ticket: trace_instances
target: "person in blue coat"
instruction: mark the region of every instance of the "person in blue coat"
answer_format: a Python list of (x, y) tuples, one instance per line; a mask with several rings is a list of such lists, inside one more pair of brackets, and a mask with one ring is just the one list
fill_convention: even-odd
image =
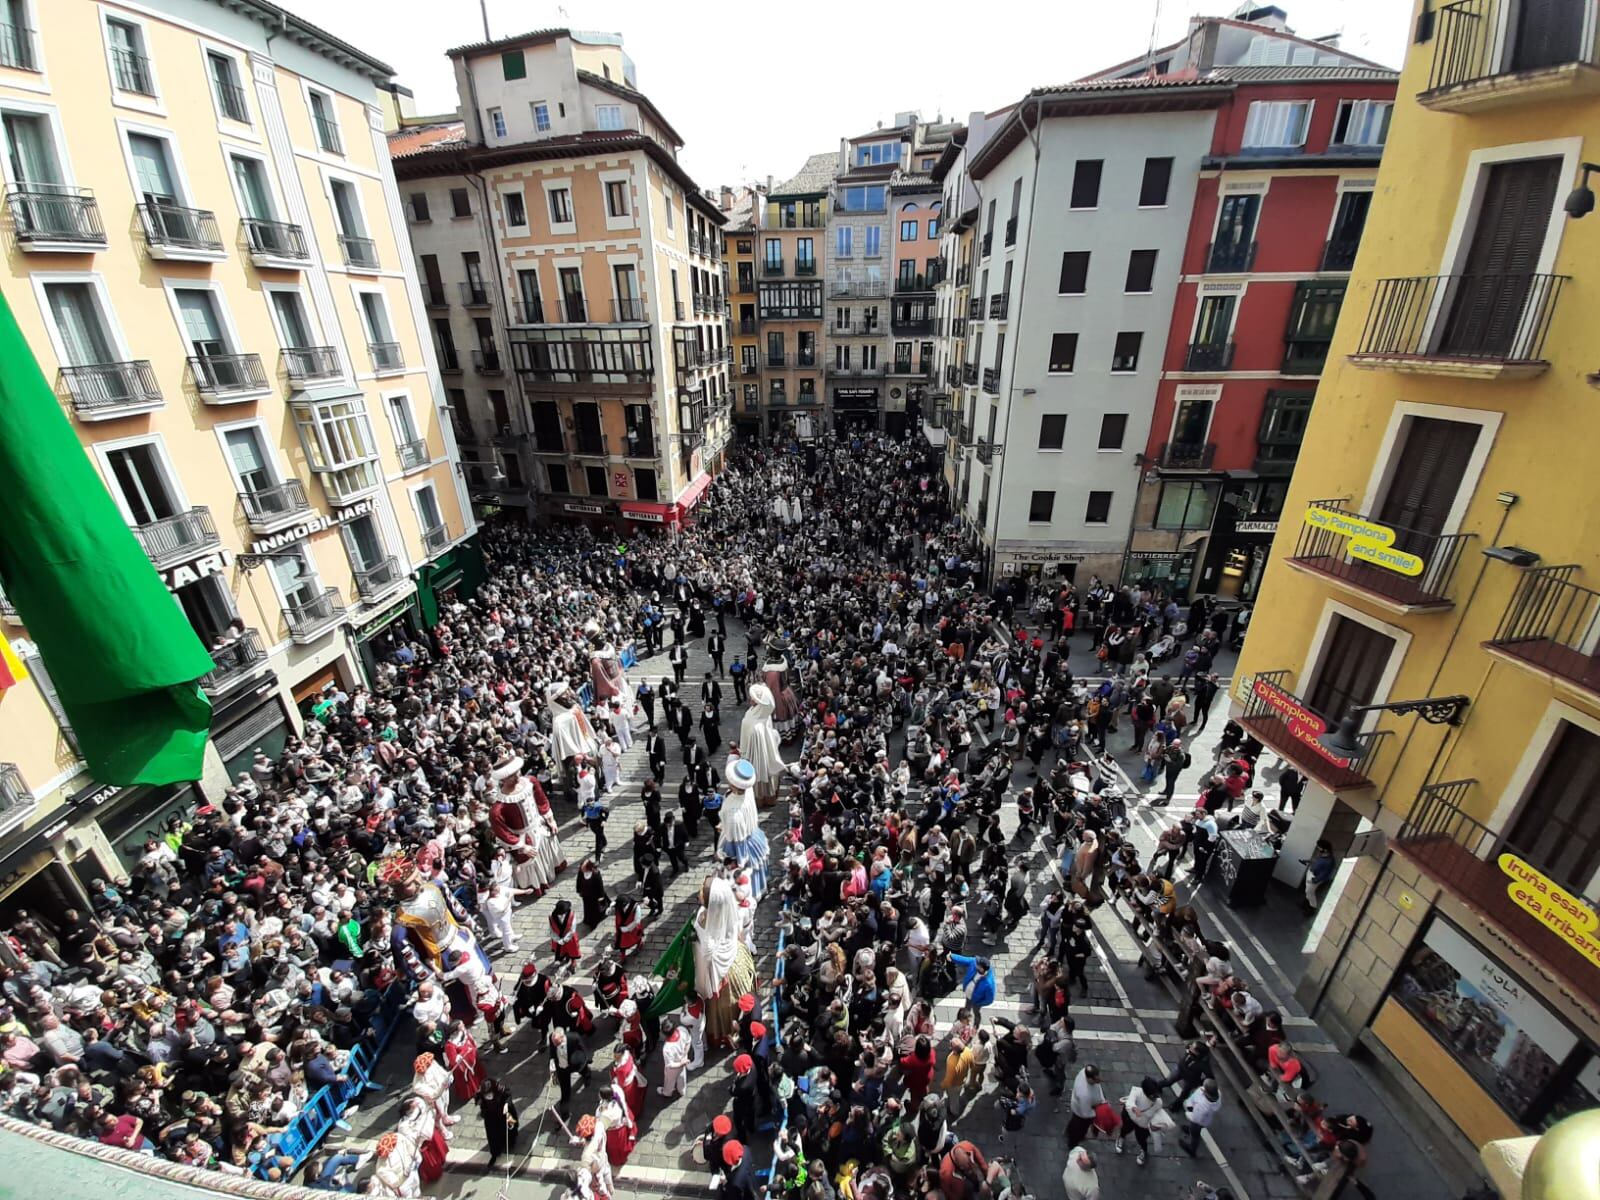
[(965, 971), (962, 983), (962, 990), (976, 1014), (980, 1016), (983, 1007), (995, 1000), (995, 986), (990, 960), (980, 956), (969, 956), (958, 954), (951, 954), (948, 961)]

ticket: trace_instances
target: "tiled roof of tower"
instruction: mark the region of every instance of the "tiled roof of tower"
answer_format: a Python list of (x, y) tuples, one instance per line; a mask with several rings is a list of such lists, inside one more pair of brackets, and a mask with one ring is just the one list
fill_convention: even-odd
[(1398, 72), (1387, 68), (1349, 65), (1249, 65), (1217, 67), (1210, 72), (1213, 77), (1241, 83), (1288, 82), (1350, 81), (1395, 82), (1398, 78)]
[(1206, 75), (1190, 72), (1160, 75), (1150, 74), (1118, 79), (1085, 79), (1064, 84), (1033, 88), (1027, 96), (1050, 96), (1111, 91), (1159, 90), (1211, 85), (1223, 81), (1213, 72)]
[(388, 135), (388, 148), (392, 159), (465, 142), (464, 124), (460, 120), (401, 129)]
[(827, 191), (837, 174), (837, 154), (832, 151), (811, 155), (795, 176), (779, 185), (775, 185), (770, 194), (775, 196), (808, 194)]
[(505, 38), (467, 44), (451, 48), (445, 51), (447, 57), (455, 57), (492, 50), (552, 42), (561, 37), (572, 35), (568, 27), (535, 30)]
[(641, 92), (623, 83), (583, 70), (577, 70), (577, 76), (580, 81), (623, 98), (630, 99), (644, 108), (661, 127), (682, 147), (684, 143), (682, 136), (675, 130), (656, 106)]

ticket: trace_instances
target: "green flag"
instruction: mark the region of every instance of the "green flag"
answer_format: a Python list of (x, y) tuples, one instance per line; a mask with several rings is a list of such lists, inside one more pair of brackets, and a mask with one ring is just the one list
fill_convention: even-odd
[(40, 653), (84, 759), (97, 782), (122, 785), (171, 783), (199, 778), (212, 707), (196, 683), (214, 664), (107, 492), (21, 332), (4, 297), (0, 298), (0, 578)]
[(696, 942), (692, 918), (685, 923), (653, 969), (652, 974), (662, 979), (663, 983), (644, 1015), (657, 1018), (682, 1007), (687, 1001), (693, 990), (695, 977), (695, 965), (694, 950)]

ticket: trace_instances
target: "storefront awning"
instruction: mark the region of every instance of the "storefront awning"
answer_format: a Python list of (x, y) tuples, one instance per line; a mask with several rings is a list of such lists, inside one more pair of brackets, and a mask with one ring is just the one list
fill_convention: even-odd
[(677, 497), (676, 504), (680, 514), (687, 514), (698, 502), (711, 481), (710, 475), (702, 471), (695, 479), (690, 482), (682, 493)]
[(678, 510), (676, 505), (652, 502), (632, 501), (619, 504), (619, 511), (625, 517), (631, 520), (654, 524), (671, 524), (677, 520)]

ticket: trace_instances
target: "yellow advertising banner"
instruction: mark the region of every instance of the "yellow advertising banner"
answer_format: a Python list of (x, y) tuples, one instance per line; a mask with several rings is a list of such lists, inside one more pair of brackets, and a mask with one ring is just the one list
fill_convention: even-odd
[(1348, 544), (1347, 551), (1351, 557), (1379, 566), (1406, 576), (1417, 576), (1423, 571), (1424, 563), (1419, 556), (1384, 545), (1361, 540), (1353, 540)]
[(1540, 871), (1511, 853), (1502, 853), (1497, 860), (1501, 869), (1510, 879), (1507, 890), (1510, 899), (1595, 965), (1600, 966), (1600, 933), (1596, 927), (1600, 920), (1588, 903), (1553, 882)]
[(1346, 549), (1350, 557), (1410, 577), (1420, 575), (1426, 565), (1420, 556), (1392, 548), (1396, 535), (1393, 529), (1358, 516), (1312, 505), (1304, 513), (1304, 524), (1349, 538)]

